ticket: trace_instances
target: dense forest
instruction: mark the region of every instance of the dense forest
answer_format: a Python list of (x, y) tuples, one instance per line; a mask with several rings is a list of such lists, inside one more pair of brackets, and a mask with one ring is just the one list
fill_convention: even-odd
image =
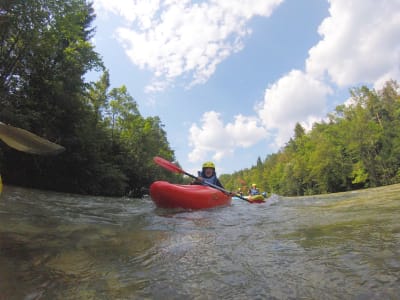
[[(126, 194), (141, 195), (154, 179), (168, 179), (178, 182), (180, 178), (154, 164), (152, 159), (155, 155), (159, 155), (171, 161), (175, 159), (159, 116), (143, 118), (134, 99), (128, 92), (126, 87), (110, 88), (109, 74), (99, 55), (90, 41), (95, 32), (91, 24), (95, 17), (92, 5), (83, 0), (15, 0), (0, 2), (0, 121), (28, 130), (53, 142), (63, 145), (67, 150), (56, 156), (38, 156), (22, 153), (0, 144), (0, 166), (4, 183), (75, 193), (100, 195), (122, 195)], [(102, 74), (97, 82), (85, 82), (84, 75), (91, 71), (95, 71)]]
[(337, 106), (334, 112), (328, 115), (325, 121), (314, 124), (312, 129), (308, 132), (298, 123), (294, 129), (294, 137), (277, 153), (268, 155), (264, 161), (258, 158), (255, 166), (235, 173), (231, 175), (221, 175), (221, 180), (229, 190), (235, 190), (241, 188), (245, 190), (252, 183), (257, 183), (260, 189), (272, 193), (289, 196), (307, 195), (345, 191), (361, 188), (381, 186), (400, 182), (400, 93), (399, 84), (394, 81), (388, 81), (384, 87), (378, 91), (365, 87), (355, 88), (350, 91), (351, 98), (346, 105)]
[[(171, 161), (175, 161), (175, 155), (168, 142), (161, 120), (157, 116), (144, 118), (140, 113), (137, 103), (124, 86), (114, 88), (110, 86), (110, 75), (99, 54), (95, 52), (91, 39), (95, 34), (95, 28), (91, 26), (95, 17), (92, 5), (84, 0), (13, 0), (0, 3), (0, 121), (25, 129), (65, 147), (67, 151), (55, 156), (37, 156), (19, 152), (0, 143), (0, 168), (5, 183), (75, 193), (99, 195), (142, 195), (154, 180), (164, 179), (173, 182), (182, 182), (188, 179), (171, 173), (154, 164), (153, 157), (157, 155)], [(313, 128), (308, 132), (298, 123), (294, 129), (294, 137), (277, 153), (269, 155), (263, 160), (258, 158), (255, 166), (230, 175), (225, 174), (219, 177), (228, 190), (246, 189), (253, 182), (262, 190), (283, 195), (308, 195), (384, 185), (400, 182), (400, 107), (399, 84), (391, 80), (379, 92), (366, 87), (354, 88), (351, 92), (351, 103), (340, 106), (322, 122), (314, 124)], [(94, 71), (101, 74), (97, 82), (87, 82), (84, 75)]]

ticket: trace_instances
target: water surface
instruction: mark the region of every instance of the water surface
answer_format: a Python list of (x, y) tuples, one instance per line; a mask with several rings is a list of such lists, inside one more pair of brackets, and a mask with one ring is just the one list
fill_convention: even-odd
[(176, 211), (156, 209), (149, 198), (140, 199), (93, 197), (55, 193), (6, 186), (0, 198), (0, 299), (398, 299), (400, 294), (400, 184), (389, 187), (314, 197), (286, 198), (274, 195), (264, 204), (250, 204), (242, 200), (236, 200), (228, 207), (199, 211)]

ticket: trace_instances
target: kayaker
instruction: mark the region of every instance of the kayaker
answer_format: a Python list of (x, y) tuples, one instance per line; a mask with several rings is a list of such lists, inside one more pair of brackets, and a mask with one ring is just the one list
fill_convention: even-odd
[(215, 166), (213, 162), (204, 162), (202, 166), (202, 171), (198, 171), (198, 177), (191, 184), (207, 185), (203, 182), (205, 182), (224, 188), (223, 186), (217, 177), (215, 170)]
[(254, 182), (248, 192), (249, 196), (260, 195), (260, 192), (255, 183)]

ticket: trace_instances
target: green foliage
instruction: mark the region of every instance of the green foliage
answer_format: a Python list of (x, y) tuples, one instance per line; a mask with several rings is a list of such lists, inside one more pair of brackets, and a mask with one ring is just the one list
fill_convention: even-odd
[[(140, 114), (136, 102), (129, 94), (125, 86), (110, 89), (108, 73), (90, 41), (95, 30), (90, 26), (94, 18), (94, 12), (91, 4), (83, 0), (16, 0), (2, 2), (0, 8), (0, 107), (0, 120), (31, 131), (50, 140), (63, 145), (67, 150), (57, 157), (40, 157), (24, 154), (5, 147), (1, 157), (2, 173), (6, 183), (77, 193), (111, 195), (121, 195), (129, 193), (136, 196), (145, 193), (151, 182), (157, 179), (168, 179), (180, 182), (183, 178), (162, 170), (151, 161), (156, 154), (170, 160), (174, 160), (174, 152), (170, 149), (161, 120), (157, 117), (143, 118)], [(97, 82), (86, 83), (83, 79), (85, 74), (92, 70), (104, 72)]]
[[(124, 86), (111, 89), (109, 74), (90, 41), (95, 31), (91, 24), (95, 18), (92, 4), (84, 0), (15, 0), (0, 2), (0, 120), (31, 131), (65, 147), (65, 152), (55, 157), (40, 157), (21, 153), (6, 147), (1, 148), (0, 163), (5, 183), (70, 192), (108, 195), (143, 194), (153, 180), (169, 180), (175, 182), (184, 182), (188, 179), (158, 167), (153, 161), (154, 156), (161, 156), (170, 161), (175, 161), (174, 153), (169, 146), (163, 124), (157, 116), (144, 118), (140, 113), (136, 102)], [(284, 195), (300, 195), (342, 191), (370, 186), (378, 186), (400, 182), (400, 107), (399, 84), (390, 80), (382, 90), (377, 91), (362, 87), (351, 90), (352, 104), (339, 106), (328, 116), (329, 122), (316, 123), (309, 133), (298, 123), (294, 129), (294, 137), (278, 153), (270, 155), (263, 160), (258, 156), (255, 167), (219, 177), (227, 189), (246, 191), (250, 184), (256, 183), (261, 190)], [(85, 82), (83, 78), (88, 71), (103, 71), (97, 82)]]
[(338, 192), (367, 187), (391, 184), (400, 182), (399, 172), (400, 162), (400, 91), (398, 83), (394, 81), (388, 81), (381, 91), (370, 90), (366, 87), (351, 89), (351, 104), (337, 106), (334, 113), (328, 115), (329, 122), (316, 123), (308, 134), (300, 124), (296, 124), (294, 131), (294, 137), (278, 153), (269, 155), (260, 166), (260, 159), (251, 169), (224, 176), (222, 181), (229, 190), (235, 188), (238, 177), (247, 182), (256, 180), (260, 188), (269, 192), (290, 196)]

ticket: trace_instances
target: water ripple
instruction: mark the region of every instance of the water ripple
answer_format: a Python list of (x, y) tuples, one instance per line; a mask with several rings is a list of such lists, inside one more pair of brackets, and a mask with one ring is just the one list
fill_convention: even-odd
[(308, 197), (287, 198), (273, 195), (264, 204), (252, 204), (237, 200), (227, 207), (201, 211), (177, 211), (156, 209), (150, 199), (87, 197), (6, 187), (0, 203), (0, 299), (213, 299), (395, 299), (400, 293), (400, 227), (398, 222), (400, 185), (395, 185), (383, 195), (381, 189)]

